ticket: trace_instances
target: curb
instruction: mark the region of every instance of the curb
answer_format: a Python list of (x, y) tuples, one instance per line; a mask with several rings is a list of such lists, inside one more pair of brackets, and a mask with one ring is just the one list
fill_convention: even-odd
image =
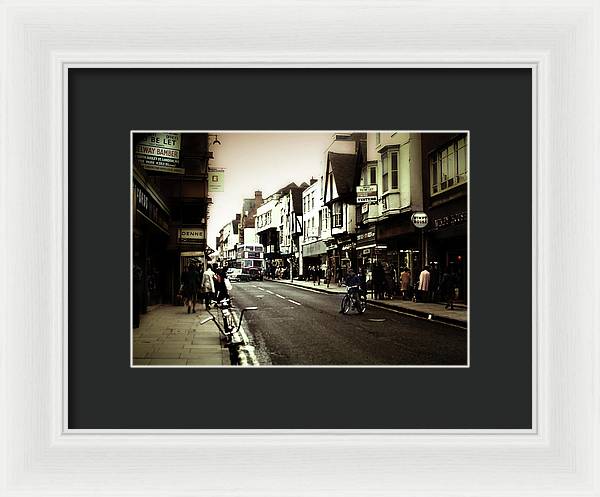
[[(428, 320), (432, 320), (461, 327), (467, 329), (467, 321), (445, 317), (424, 311), (417, 310), (409, 308), (390, 305), (382, 301), (376, 301), (368, 300), (368, 304), (375, 307), (384, 308), (388, 310), (396, 311), (416, 317)], [(329, 294), (343, 295), (343, 293), (327, 290), (329, 289), (315, 287), (308, 288), (301, 285), (297, 285), (288, 281), (276, 280), (277, 283), (281, 283), (298, 288)]]

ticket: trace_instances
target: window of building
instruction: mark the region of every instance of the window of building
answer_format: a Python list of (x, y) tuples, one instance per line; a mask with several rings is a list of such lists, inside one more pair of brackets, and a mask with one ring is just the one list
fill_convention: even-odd
[(387, 157), (383, 157), (382, 160), (382, 192), (384, 193), (388, 191), (388, 170)]
[(333, 203), (332, 223), (332, 227), (341, 227), (342, 225), (342, 207), (341, 203), (335, 203), (334, 205)]
[(379, 145), (381, 142), (381, 133), (376, 133), (376, 145)]
[(398, 187), (398, 153), (396, 152), (392, 152), (391, 155), (391, 189), (397, 189)]
[(374, 186), (377, 182), (377, 165), (373, 165), (368, 168), (369, 170), (369, 184)]
[(467, 158), (467, 139), (464, 137), (434, 152), (430, 157), (430, 174), (431, 194), (433, 195), (467, 182), (468, 169)]
[(315, 205), (315, 196), (314, 192), (312, 192), (311, 197), (311, 210), (314, 209)]

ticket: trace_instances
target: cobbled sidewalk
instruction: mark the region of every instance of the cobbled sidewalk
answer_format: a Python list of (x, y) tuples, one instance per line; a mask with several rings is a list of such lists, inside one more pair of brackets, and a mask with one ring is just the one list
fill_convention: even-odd
[(217, 327), (212, 321), (200, 326), (201, 321), (209, 315), (203, 306), (196, 306), (196, 314), (187, 314), (187, 308), (183, 306), (160, 305), (152, 308), (147, 313), (140, 316), (140, 327), (133, 330), (133, 366), (214, 366), (231, 365), (228, 349), (224, 347)]

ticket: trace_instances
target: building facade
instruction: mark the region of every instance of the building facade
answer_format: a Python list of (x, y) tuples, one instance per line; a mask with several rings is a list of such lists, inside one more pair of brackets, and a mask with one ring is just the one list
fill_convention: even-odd
[(136, 312), (145, 313), (148, 306), (163, 303), (174, 303), (179, 288), (181, 272), (191, 261), (201, 266), (205, 266), (206, 232), (209, 204), (207, 175), (208, 161), (212, 156), (208, 142), (208, 135), (200, 133), (133, 133), (132, 208), (132, 227), (134, 326)]

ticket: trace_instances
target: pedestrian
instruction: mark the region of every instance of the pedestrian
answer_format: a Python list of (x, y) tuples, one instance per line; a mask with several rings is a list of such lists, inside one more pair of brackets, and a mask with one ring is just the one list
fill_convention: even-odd
[(454, 301), (456, 297), (458, 282), (456, 275), (453, 270), (446, 268), (440, 282), (440, 295), (444, 301), (446, 301), (445, 309), (454, 310)]
[(411, 282), (411, 274), (409, 269), (408, 268), (404, 268), (401, 274), (401, 292), (402, 298), (403, 300), (407, 300)]
[(361, 295), (366, 301), (367, 295), (367, 277), (365, 269), (362, 265), (359, 269), (358, 275), (360, 279), (360, 285)]
[(393, 269), (389, 263), (385, 263), (384, 272), (384, 285), (386, 297), (391, 300), (393, 299), (394, 289), (394, 282)]
[[(211, 300), (212, 300), (215, 292), (214, 283), (214, 279), (215, 273), (209, 265), (203, 274), (201, 286), (201, 290), (203, 294), (205, 305), (206, 310), (210, 309)], [(216, 267), (215, 263), (212, 267)]]
[(420, 300), (425, 303), (428, 299), (428, 295), (430, 283), (430, 277), (429, 266), (425, 266), (421, 272), (419, 277), (419, 281), (418, 288), (420, 295)]
[(331, 278), (331, 273), (332, 275), (331, 267), (328, 265), (327, 264), (325, 273), (326, 275), (326, 284), (328, 289), (330, 284)]
[(381, 262), (377, 262), (373, 270), (373, 281), (375, 297), (376, 300), (379, 300), (383, 299), (385, 273)]
[[(194, 264), (190, 263), (181, 274), (181, 293), (183, 296), (183, 304), (188, 308), (188, 315), (192, 310), (192, 301), (194, 304), (194, 308), (196, 307), (195, 302), (195, 289), (193, 281), (196, 275), (193, 272), (193, 265)], [(193, 312), (196, 312), (195, 308)]]
[(215, 273), (213, 277), (214, 284), (215, 300), (219, 302), (230, 297), (228, 292), (230, 287), (227, 283), (228, 281), (226, 272), (227, 268), (225, 266), (214, 271)]

